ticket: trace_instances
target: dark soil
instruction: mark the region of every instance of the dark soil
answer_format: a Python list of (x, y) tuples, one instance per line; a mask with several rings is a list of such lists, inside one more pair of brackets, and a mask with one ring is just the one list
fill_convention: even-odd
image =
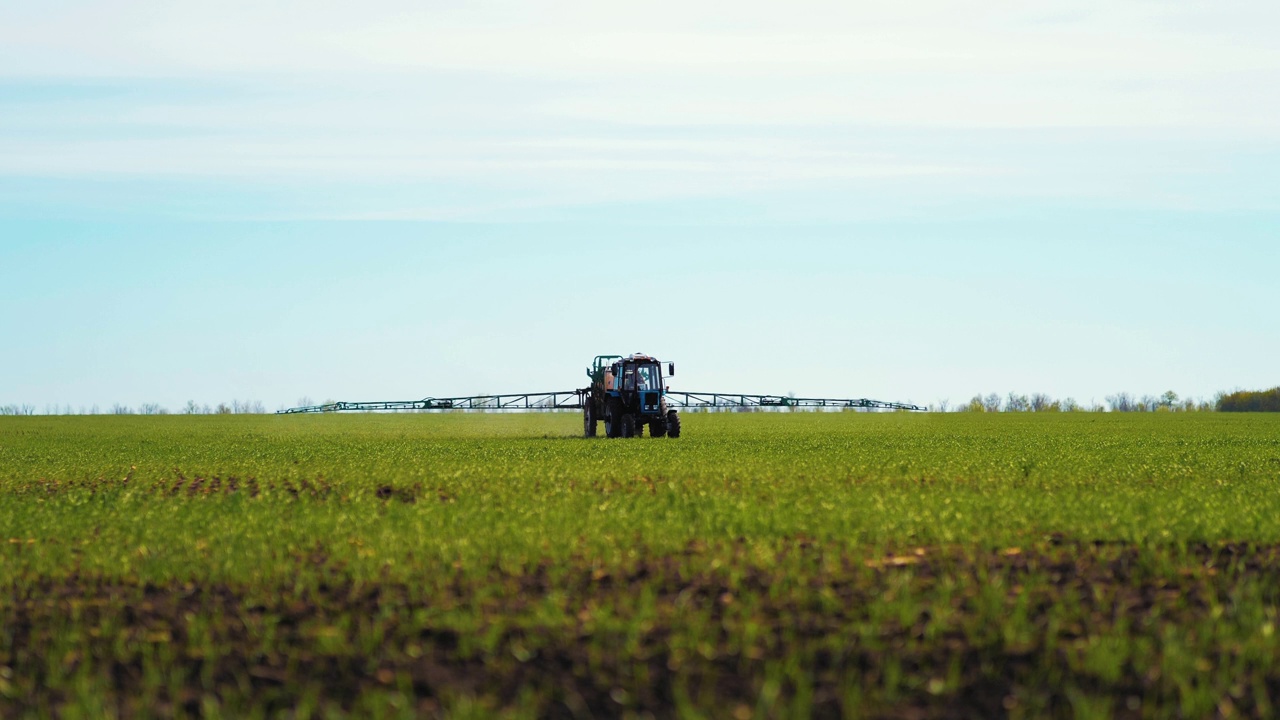
[[(442, 714), (466, 698), (494, 710), (522, 707), (546, 717), (671, 716), (688, 707), (716, 716), (788, 715), (958, 718), (1072, 714), (1083, 695), (1102, 703), (1113, 716), (1179, 715), (1213, 699), (1209, 715), (1267, 716), (1280, 695), (1280, 668), (1258, 639), (1252, 617), (1280, 600), (1280, 547), (1234, 544), (1149, 548), (1051, 538), (1023, 549), (906, 548), (880, 557), (801, 541), (786, 543), (764, 561), (744, 542), (643, 559), (625, 566), (603, 567), (584, 558), (565, 565), (548, 562), (517, 572), (422, 568), (424, 583), (358, 582), (335, 570), (332, 581), (312, 586), (249, 587), (176, 583), (161, 585), (79, 575), (7, 589), (0, 597), (0, 716), (63, 714), (89, 686), (123, 716), (202, 715), (210, 702), (232, 710), (291, 714), (307, 696), (332, 709), (356, 712), (399, 698), (424, 715)], [(1113, 668), (1095, 657), (1100, 638), (1120, 643)], [(1185, 656), (1192, 678), (1170, 672)], [(191, 480), (180, 491), (218, 485)]]

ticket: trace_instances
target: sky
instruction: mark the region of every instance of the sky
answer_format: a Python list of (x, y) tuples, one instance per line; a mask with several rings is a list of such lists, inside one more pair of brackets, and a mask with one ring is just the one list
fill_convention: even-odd
[(1249, 1), (914, 2), (651, 2), (636, 6), (591, 2), (144, 2), (0, 3), (0, 402), (45, 408), (260, 401), (270, 410), (309, 400), (375, 400), (576, 389), (593, 355), (644, 352), (678, 364), (672, 389), (961, 404), (976, 393), (1041, 392), (1090, 404), (1118, 392), (1210, 398), (1220, 390), (1280, 386), (1280, 92), (1280, 4)]

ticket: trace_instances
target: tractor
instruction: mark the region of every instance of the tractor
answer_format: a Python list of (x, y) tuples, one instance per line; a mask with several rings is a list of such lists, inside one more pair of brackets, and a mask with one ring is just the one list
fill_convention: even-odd
[[(655, 358), (640, 353), (626, 357), (612, 355), (596, 356), (587, 371), (592, 385), (577, 392), (583, 398), (584, 436), (588, 438), (597, 436), (597, 422), (604, 420), (606, 437), (641, 437), (647, 424), (651, 437), (679, 438), (681, 429), (680, 418), (676, 410), (668, 407), (662, 364)], [(674, 376), (674, 363), (667, 363), (667, 376)]]

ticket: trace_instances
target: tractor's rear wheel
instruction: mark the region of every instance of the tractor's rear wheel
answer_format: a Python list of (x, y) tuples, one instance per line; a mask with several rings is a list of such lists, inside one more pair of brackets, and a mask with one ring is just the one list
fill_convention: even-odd
[(660, 416), (649, 422), (649, 430), (651, 438), (660, 438), (666, 435), (667, 431), (666, 419)]
[(618, 398), (609, 398), (605, 416), (605, 422), (606, 436), (609, 438), (616, 438), (622, 435), (623, 410), (621, 402)]
[(593, 438), (597, 436), (597, 420), (594, 405), (590, 399), (586, 399), (583, 410), (584, 420), (584, 438)]
[(681, 433), (681, 420), (676, 410), (670, 410), (667, 415), (667, 437), (672, 438), (679, 438)]
[(636, 433), (636, 428), (635, 417), (630, 414), (625, 414), (622, 416), (621, 425), (622, 437), (627, 438), (635, 437)]

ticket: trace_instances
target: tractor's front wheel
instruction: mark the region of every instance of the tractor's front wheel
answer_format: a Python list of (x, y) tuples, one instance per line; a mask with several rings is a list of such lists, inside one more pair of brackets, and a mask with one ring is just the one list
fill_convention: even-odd
[(584, 418), (584, 438), (593, 438), (597, 436), (597, 420), (594, 405), (590, 399), (587, 399), (584, 404), (583, 412)]
[(667, 437), (672, 438), (679, 438), (681, 433), (681, 420), (676, 410), (669, 410), (667, 416)]
[(624, 415), (622, 405), (620, 399), (616, 398), (609, 398), (605, 418), (606, 437), (611, 438), (617, 438), (622, 436)]
[(665, 436), (667, 432), (667, 426), (665, 418), (660, 416), (649, 421), (649, 430), (651, 438), (660, 438)]

